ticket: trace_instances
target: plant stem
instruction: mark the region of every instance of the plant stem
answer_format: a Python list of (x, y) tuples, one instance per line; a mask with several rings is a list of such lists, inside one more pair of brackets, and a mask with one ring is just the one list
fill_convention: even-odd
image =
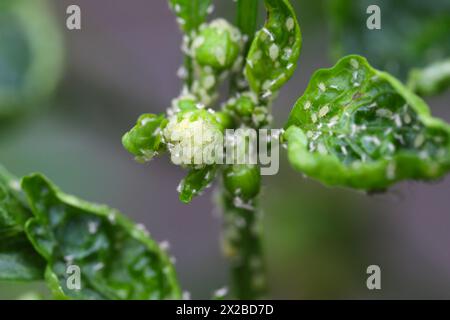
[[(224, 214), (224, 223), (223, 246), (225, 255), (229, 260), (231, 272), (231, 297), (237, 299), (243, 300), (244, 299), (253, 300), (263, 298), (266, 293), (266, 278), (261, 237), (262, 230), (261, 225), (261, 212), (257, 207), (258, 198), (256, 197), (249, 202), (245, 203), (240, 199), (231, 195), (226, 191), (224, 186), (222, 186), (221, 200)], [(246, 36), (247, 41), (243, 50), (243, 56), (246, 57), (256, 32), (258, 16), (258, 10), (259, 0), (237, 0), (237, 15), (236, 23), (242, 34)], [(231, 74), (230, 89), (230, 94), (233, 95), (238, 92), (245, 90), (248, 87), (240, 88), (238, 83), (243, 80), (243, 72)], [(244, 59), (242, 68), (246, 64)]]
[[(246, 57), (251, 44), (255, 35), (257, 27), (259, 0), (238, 0), (237, 5), (236, 24), (242, 34), (246, 36), (247, 41), (243, 50), (243, 56)], [(236, 73), (231, 75), (230, 86), (230, 91), (232, 94), (238, 91), (238, 83), (243, 77), (242, 73)], [(245, 61), (243, 61), (243, 66), (245, 65)]]
[(190, 90), (191, 90), (194, 77), (193, 72), (193, 61), (191, 56), (186, 55), (184, 59), (184, 66), (186, 70), (186, 76), (185, 83), (190, 92)]
[[(231, 294), (232, 298), (253, 300), (263, 298), (266, 292), (266, 279), (261, 238), (261, 212), (256, 208), (252, 208), (241, 204), (224, 190), (222, 195), (224, 215), (224, 224), (223, 247), (225, 255), (229, 260), (231, 271)], [(256, 199), (251, 202), (255, 205)]]
[(244, 53), (246, 53), (254, 37), (257, 28), (258, 12), (259, 0), (238, 0), (237, 5), (237, 10), (236, 23), (242, 34), (246, 35), (248, 37), (248, 41), (246, 45), (246, 49)]

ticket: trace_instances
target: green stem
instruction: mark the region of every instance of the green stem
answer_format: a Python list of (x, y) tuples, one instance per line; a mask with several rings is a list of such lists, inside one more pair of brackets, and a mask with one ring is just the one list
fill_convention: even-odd
[(186, 70), (186, 76), (185, 83), (190, 92), (191, 88), (192, 90), (193, 79), (194, 81), (193, 68), (193, 60), (191, 56), (186, 55), (184, 59), (184, 66)]
[[(223, 247), (226, 256), (229, 260), (231, 271), (231, 294), (232, 298), (253, 300), (263, 298), (266, 292), (266, 279), (261, 238), (261, 212), (256, 208), (244, 206), (237, 201), (227, 192), (223, 191), (224, 226)], [(256, 198), (252, 202), (256, 207)]]
[(237, 16), (236, 23), (241, 32), (248, 37), (247, 47), (244, 53), (246, 53), (254, 37), (256, 30), (257, 26), (258, 12), (259, 0), (238, 0), (237, 5)]
[[(240, 29), (241, 33), (247, 37), (247, 41), (244, 48), (242, 53), (244, 58), (246, 57), (251, 44), (255, 35), (257, 29), (258, 15), (259, 0), (238, 0), (237, 3), (236, 26)], [(231, 76), (230, 87), (230, 91), (232, 94), (238, 91), (237, 83), (242, 79), (242, 73), (236, 73)]]

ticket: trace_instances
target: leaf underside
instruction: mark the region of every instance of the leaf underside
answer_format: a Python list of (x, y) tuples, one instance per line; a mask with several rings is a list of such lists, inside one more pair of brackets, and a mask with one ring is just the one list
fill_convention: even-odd
[[(35, 216), (26, 223), (26, 231), (35, 248), (47, 261), (46, 279), (55, 297), (63, 299), (162, 299), (179, 298), (180, 292), (173, 267), (165, 253), (147, 236), (145, 231), (132, 223), (118, 212), (105, 206), (88, 203), (61, 192), (45, 178), (40, 175), (32, 175), (23, 179), (22, 186), (28, 198)], [(81, 290), (70, 289), (66, 283), (69, 276), (67, 269), (70, 265), (79, 266), (81, 273)]]
[(373, 69), (364, 58), (355, 55), (343, 58), (333, 68), (319, 70), (313, 76), (303, 96), (297, 101), (286, 126), (287, 131), (285, 136), (288, 142), (288, 153), (291, 164), (298, 170), (329, 185), (339, 185), (368, 190), (384, 189), (396, 182), (405, 179), (435, 179), (444, 175), (450, 168), (450, 126), (439, 119), (432, 118), (425, 102), (409, 91), (397, 80), (388, 74)]

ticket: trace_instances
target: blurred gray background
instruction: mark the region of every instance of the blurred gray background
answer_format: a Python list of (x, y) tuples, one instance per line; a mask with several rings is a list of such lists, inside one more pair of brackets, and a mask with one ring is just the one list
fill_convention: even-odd
[[(132, 126), (139, 115), (146, 112), (163, 113), (181, 88), (175, 73), (182, 62), (180, 47), (181, 35), (165, 0), (51, 0), (52, 7), (63, 32), (67, 53), (64, 77), (52, 105), (0, 134), (0, 161), (17, 176), (37, 171), (43, 172), (65, 191), (89, 200), (107, 204), (120, 210), (149, 229), (157, 241), (169, 240), (183, 289), (191, 292), (193, 298), (210, 298), (212, 291), (227, 285), (227, 264), (221, 254), (220, 237), (221, 219), (214, 208), (211, 189), (188, 206), (179, 202), (176, 187), (185, 172), (169, 163), (167, 155), (145, 165), (139, 164), (121, 147), (121, 136)], [(283, 156), (279, 175), (264, 178), (263, 200), (266, 248), (273, 298), (450, 298), (450, 177), (434, 183), (403, 183), (385, 194), (371, 196), (348, 190), (327, 188), (293, 171)], [(296, 100), (303, 92), (312, 73), (318, 68), (331, 66), (328, 51), (329, 41), (322, 1), (293, 1), (303, 31), (303, 49), (299, 65), (294, 77), (282, 91), (274, 106), (275, 127), (282, 126)], [(69, 4), (78, 4), (82, 11), (82, 31), (69, 31), (65, 29), (66, 9)], [(382, 272), (382, 290), (373, 292), (366, 289), (366, 267), (372, 264), (380, 265)], [(450, 121), (449, 92), (429, 101), (434, 114)], [(216, 1), (216, 12), (232, 19), (235, 3), (231, 1)], [(13, 297), (17, 289), (8, 286), (0, 292), (2, 297)]]

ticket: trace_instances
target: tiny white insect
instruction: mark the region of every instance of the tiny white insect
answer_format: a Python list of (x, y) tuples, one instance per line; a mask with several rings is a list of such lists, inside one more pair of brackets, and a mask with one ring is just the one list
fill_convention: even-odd
[(319, 111), (319, 117), (321, 118), (327, 115), (329, 111), (330, 110), (328, 105), (326, 105), (322, 107)]
[(304, 109), (306, 110), (310, 109), (311, 106), (311, 102), (310, 101), (306, 101), (304, 105)]
[(351, 66), (355, 69), (358, 69), (359, 67), (359, 63), (356, 59), (352, 58), (350, 61)]
[(419, 136), (418, 134), (414, 141), (414, 147), (416, 148), (420, 148), (418, 147), (422, 146), (425, 141), (425, 136), (423, 134), (419, 134)]
[(279, 50), (280, 52), (278, 45), (274, 44), (272, 44), (269, 49), (269, 54), (270, 58), (274, 61), (278, 58), (279, 54)]
[(326, 90), (326, 85), (322, 82), (320, 82), (318, 86), (320, 91), (323, 92), (327, 91)]
[(293, 18), (291, 17), (289, 17), (286, 21), (286, 27), (288, 31), (292, 31), (293, 30), (295, 26), (295, 22)]

